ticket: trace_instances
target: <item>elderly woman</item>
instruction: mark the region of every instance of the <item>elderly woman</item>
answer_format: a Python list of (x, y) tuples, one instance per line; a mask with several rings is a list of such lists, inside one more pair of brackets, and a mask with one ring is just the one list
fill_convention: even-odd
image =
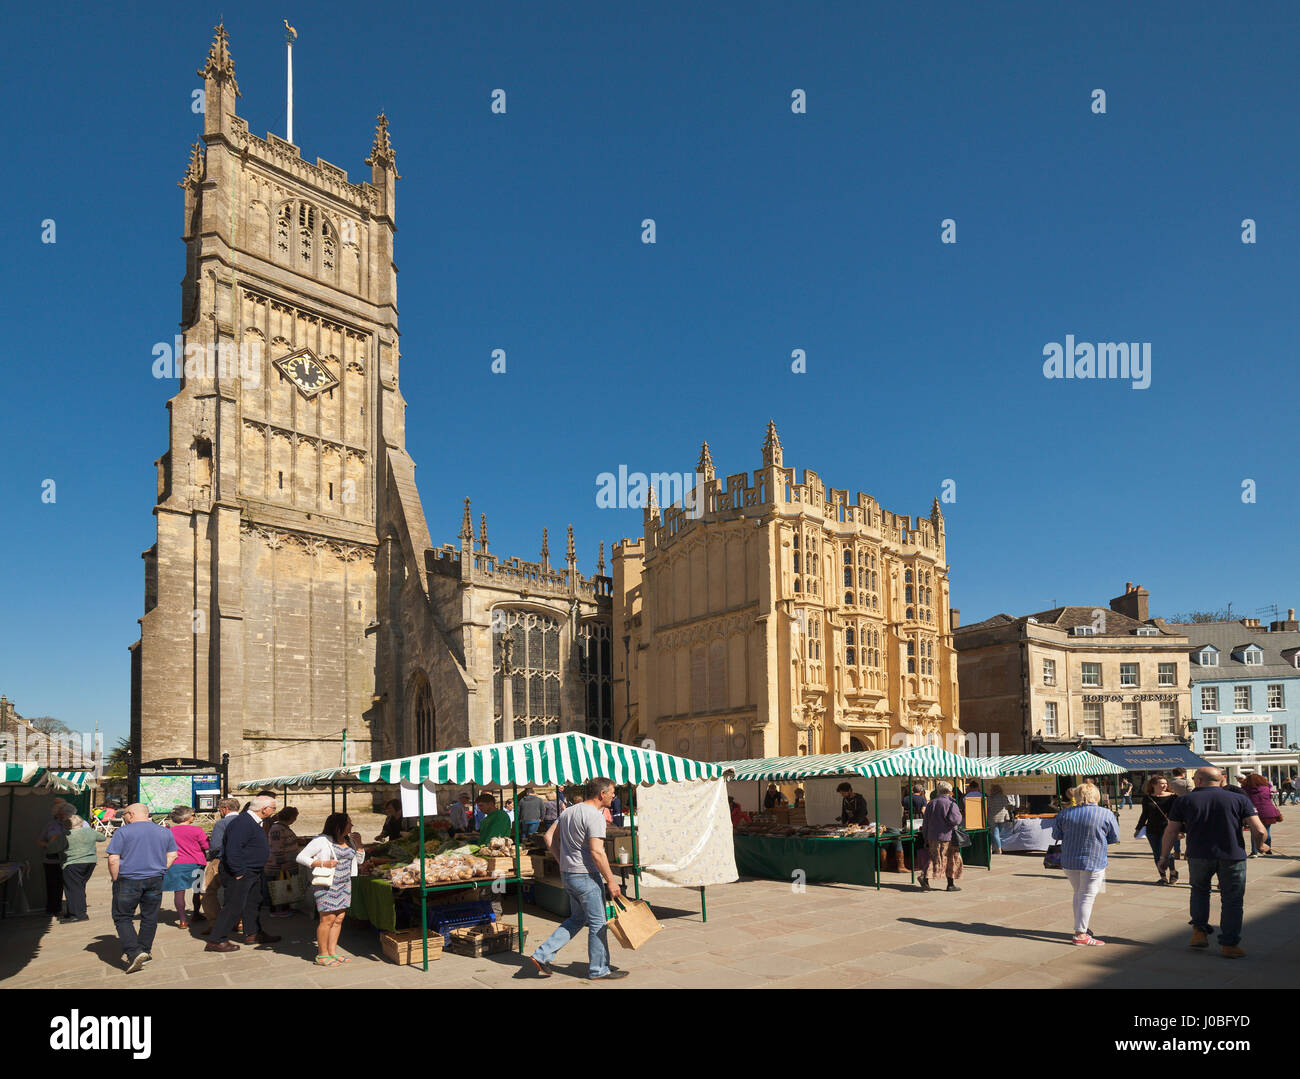
[(336, 955), (337, 944), (345, 915), (350, 906), (352, 882), (365, 855), (361, 836), (352, 829), (352, 821), (345, 813), (333, 813), (327, 817), (321, 835), (311, 841), (297, 856), (296, 863), (311, 870), (326, 869), (334, 871), (328, 885), (312, 884), (312, 891), (320, 918), (317, 930), (318, 955), (315, 961), (317, 965), (333, 967), (348, 962), (347, 958)]
[(67, 900), (68, 912), (59, 922), (64, 923), (89, 920), (86, 904), (86, 884), (96, 868), (98, 853), (96, 845), (107, 841), (107, 835), (93, 828), (82, 828), (82, 818), (74, 813), (61, 819), (66, 822), (67, 831), (51, 839), (46, 848), (47, 853), (60, 854), (64, 859), (62, 866), (63, 888)]
[(174, 901), (178, 916), (177, 927), (188, 929), (186, 891), (195, 891), (194, 916), (199, 917), (209, 842), (205, 829), (191, 823), (195, 815), (194, 810), (186, 806), (176, 806), (170, 813), (172, 835), (176, 843), (177, 857), (163, 877), (162, 892), (174, 892)]
[[(269, 882), (286, 874), (297, 873), (296, 858), (302, 843), (291, 828), (298, 818), (299, 810), (295, 807), (286, 806), (268, 821), (262, 823), (268, 839), (269, 857), (262, 873), (268, 884), (267, 898), (269, 901)], [(269, 913), (270, 917), (280, 918), (290, 916), (292, 912), (286, 904), (272, 904)]]
[(1100, 946), (1105, 943), (1091, 935), (1090, 919), (1096, 896), (1104, 891), (1105, 870), (1108, 863), (1107, 846), (1120, 841), (1117, 819), (1111, 811), (1100, 806), (1101, 791), (1094, 785), (1085, 783), (1071, 792), (1074, 805), (1061, 811), (1054, 820), (1051, 836), (1062, 844), (1061, 865), (1073, 888), (1073, 905), (1075, 926), (1073, 943), (1078, 946)]
[(949, 783), (939, 782), (932, 799), (926, 806), (923, 814), (922, 837), (926, 844), (925, 856), (922, 860), (920, 887), (923, 892), (932, 890), (930, 882), (946, 876), (948, 891), (961, 891), (954, 881), (961, 878), (963, 867), (959, 844), (956, 838), (956, 830), (962, 822), (962, 813), (952, 797), (953, 789)]

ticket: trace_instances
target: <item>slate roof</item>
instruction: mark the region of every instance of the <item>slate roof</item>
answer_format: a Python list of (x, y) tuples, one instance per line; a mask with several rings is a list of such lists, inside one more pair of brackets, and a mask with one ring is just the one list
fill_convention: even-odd
[[(1249, 640), (1241, 643), (1243, 627), (1240, 622), (1230, 622), (1169, 625), (1170, 630), (1184, 633), (1197, 644), (1188, 648), (1194, 654), (1209, 645), (1219, 650), (1218, 666), (1203, 666), (1194, 661), (1189, 665), (1192, 683), (1252, 679), (1300, 678), (1300, 671), (1289, 660), (1300, 646), (1300, 631), (1254, 632)], [(1262, 664), (1248, 665), (1231, 654), (1249, 647), (1258, 647), (1263, 651)]]

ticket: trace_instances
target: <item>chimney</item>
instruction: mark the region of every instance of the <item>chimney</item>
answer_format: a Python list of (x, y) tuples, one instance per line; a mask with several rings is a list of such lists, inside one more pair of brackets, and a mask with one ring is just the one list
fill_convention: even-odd
[(1300, 631), (1300, 622), (1297, 622), (1295, 615), (1295, 608), (1287, 610), (1287, 619), (1283, 621), (1273, 621), (1269, 627), (1271, 632), (1288, 631)]
[(954, 630), (958, 628), (960, 624), (960, 611), (956, 608), (950, 608), (950, 629)]
[(1123, 595), (1111, 600), (1109, 605), (1111, 610), (1125, 615), (1137, 621), (1145, 623), (1149, 618), (1149, 594), (1144, 588), (1131, 582), (1126, 582), (1126, 589)]

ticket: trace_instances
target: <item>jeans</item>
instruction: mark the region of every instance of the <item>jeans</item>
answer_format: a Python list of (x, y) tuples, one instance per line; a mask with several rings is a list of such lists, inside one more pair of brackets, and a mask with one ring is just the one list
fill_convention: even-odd
[(990, 840), (993, 853), (1002, 853), (1002, 831), (1003, 822), (992, 822), (990, 826)]
[(585, 926), (588, 930), (589, 978), (605, 977), (610, 971), (603, 883), (599, 874), (563, 873), (562, 882), (571, 904), (571, 915), (534, 951), (533, 956), (539, 963), (548, 964), (561, 949)]
[(262, 874), (260, 870), (248, 870), (238, 879), (223, 867), (219, 875), (220, 883), (225, 892), (225, 902), (210, 935), (209, 943), (227, 942), (236, 922), (243, 918), (243, 931), (246, 936), (259, 932), (258, 910), (261, 898)]
[(1242, 860), (1188, 859), (1190, 882), (1190, 915), (1195, 927), (1207, 933), (1213, 932), (1213, 927), (1209, 924), (1210, 910), (1210, 886), (1212, 880), (1217, 874), (1221, 901), (1220, 945), (1238, 945), (1241, 935), (1246, 877), (1246, 862)]
[(536, 834), (542, 821), (538, 820), (536, 821), (525, 821), (521, 822), (521, 835), (526, 836)]
[(63, 883), (67, 901), (69, 916), (81, 919), (87, 918), (86, 895), (86, 886), (96, 867), (96, 863), (79, 863), (63, 866)]
[[(120, 877), (112, 885), (112, 917), (120, 941), (129, 961), (133, 961), (138, 954), (151, 951), (157, 925), (158, 915), (162, 900), (162, 874), (146, 879), (132, 879)], [(139, 909), (140, 927), (138, 937), (133, 921), (137, 905)]]
[(1131, 792), (1122, 796), (1120, 808), (1129, 807), (1134, 807)]
[(1092, 871), (1067, 869), (1063, 871), (1073, 887), (1073, 907), (1075, 922), (1075, 934), (1079, 935), (1090, 931), (1090, 917), (1096, 898), (1104, 884), (1105, 870)]

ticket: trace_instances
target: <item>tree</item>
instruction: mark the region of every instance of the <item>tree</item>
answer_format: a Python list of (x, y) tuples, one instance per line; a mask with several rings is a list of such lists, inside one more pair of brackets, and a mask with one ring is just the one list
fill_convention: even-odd
[(1178, 614), (1165, 618), (1166, 623), (1179, 624), (1200, 624), (1218, 622), (1229, 622), (1237, 620), (1232, 608), (1232, 604), (1230, 602), (1225, 608), (1217, 610), (1195, 610), (1182, 614)]
[(46, 716), (27, 719), (26, 721), (32, 728), (41, 733), (49, 735), (58, 735), (71, 733), (71, 729), (63, 722), (53, 717)]
[(105, 778), (127, 778), (127, 759), (131, 745), (129, 737), (123, 736), (115, 744), (105, 760)]

